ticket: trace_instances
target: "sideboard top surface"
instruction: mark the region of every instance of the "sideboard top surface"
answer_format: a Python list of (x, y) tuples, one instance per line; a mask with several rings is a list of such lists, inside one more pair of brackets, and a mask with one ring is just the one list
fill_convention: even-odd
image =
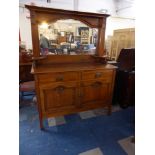
[(44, 73), (59, 72), (74, 71), (81, 71), (96, 70), (100, 69), (103, 70), (111, 69), (115, 69), (118, 67), (108, 64), (100, 64), (96, 63), (92, 64), (88, 63), (84, 63), (83, 65), (79, 64), (60, 64), (62, 65), (51, 64), (41, 65), (35, 68), (32, 67), (31, 73), (34, 74)]

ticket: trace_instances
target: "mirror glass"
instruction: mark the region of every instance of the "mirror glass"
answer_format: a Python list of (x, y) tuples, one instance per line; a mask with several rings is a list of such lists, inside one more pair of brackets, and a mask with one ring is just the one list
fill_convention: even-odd
[(98, 29), (88, 27), (87, 25), (77, 20), (69, 19), (65, 19), (67, 20), (58, 20), (54, 23), (42, 23), (38, 25), (39, 38), (40, 44), (40, 54), (43, 55), (78, 55), (83, 54), (92, 55), (96, 54), (97, 39), (98, 33)]

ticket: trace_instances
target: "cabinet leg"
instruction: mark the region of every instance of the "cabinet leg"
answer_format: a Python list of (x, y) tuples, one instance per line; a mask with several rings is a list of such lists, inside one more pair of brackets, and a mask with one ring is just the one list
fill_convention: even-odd
[(42, 115), (41, 117), (39, 114), (39, 118), (40, 128), (42, 130), (44, 130), (43, 121)]
[(43, 130), (44, 130), (43, 122), (41, 120), (40, 122), (40, 129)]

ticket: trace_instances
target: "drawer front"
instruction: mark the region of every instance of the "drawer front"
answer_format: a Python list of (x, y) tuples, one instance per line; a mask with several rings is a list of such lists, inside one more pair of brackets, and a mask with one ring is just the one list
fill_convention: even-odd
[(72, 81), (77, 81), (78, 79), (78, 73), (76, 72), (62, 72), (64, 73), (61, 72), (57, 73), (59, 72), (55, 73), (50, 73), (38, 75), (39, 82), (57, 82)]
[(105, 71), (101, 70), (97, 70), (93, 71), (86, 71), (82, 73), (82, 80), (92, 80), (96, 79), (94, 80), (98, 79), (102, 79), (106, 81), (111, 81), (112, 80), (113, 70), (103, 70)]

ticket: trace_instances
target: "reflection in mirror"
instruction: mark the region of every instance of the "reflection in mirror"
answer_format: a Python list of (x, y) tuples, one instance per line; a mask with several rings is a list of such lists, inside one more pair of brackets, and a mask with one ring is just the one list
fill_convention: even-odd
[(68, 20), (58, 20), (54, 23), (43, 23), (39, 25), (38, 25), (40, 45), (40, 51), (41, 55), (51, 55), (49, 54), (61, 55), (65, 54), (72, 55), (87, 54), (92, 55), (96, 54), (96, 48), (97, 42), (98, 30), (94, 28), (91, 28), (79, 21), (71, 19), (66, 19)]

